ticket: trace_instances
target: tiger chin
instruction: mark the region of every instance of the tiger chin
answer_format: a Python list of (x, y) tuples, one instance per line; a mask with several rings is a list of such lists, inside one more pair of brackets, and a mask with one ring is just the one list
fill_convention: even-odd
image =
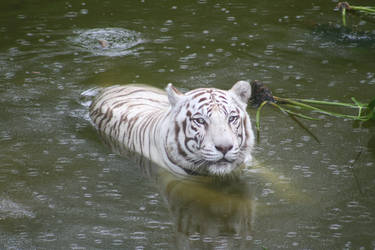
[(230, 174), (242, 164), (248, 165), (252, 158), (251, 153), (254, 142), (254, 136), (249, 116), (246, 110), (247, 104), (251, 94), (250, 84), (246, 81), (239, 81), (229, 90), (222, 90), (214, 88), (201, 88), (182, 93), (171, 84), (166, 87), (166, 92), (159, 89), (143, 85), (135, 85), (115, 86), (102, 89), (94, 99), (90, 107), (90, 117), (99, 131), (116, 140), (130, 150), (136, 152), (175, 173), (185, 175), (195, 175), (226, 176)]

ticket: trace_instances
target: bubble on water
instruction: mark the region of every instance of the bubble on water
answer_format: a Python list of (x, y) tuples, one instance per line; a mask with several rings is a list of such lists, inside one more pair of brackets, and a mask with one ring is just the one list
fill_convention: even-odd
[(73, 33), (78, 34), (74, 37), (70, 38), (73, 44), (77, 46), (85, 51), (89, 51), (95, 55), (115, 57), (113, 56), (122, 56), (134, 53), (134, 50), (130, 49), (134, 47), (144, 42), (145, 41), (141, 38), (141, 34), (135, 31), (125, 29), (121, 28), (98, 28), (96, 29), (82, 30), (78, 30)]

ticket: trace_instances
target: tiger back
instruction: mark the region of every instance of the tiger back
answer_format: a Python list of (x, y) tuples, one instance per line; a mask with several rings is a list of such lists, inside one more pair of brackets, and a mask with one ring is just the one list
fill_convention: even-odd
[(130, 150), (138, 153), (148, 158), (159, 165), (179, 174), (206, 175), (225, 175), (230, 173), (240, 165), (251, 161), (251, 152), (254, 142), (254, 137), (249, 116), (246, 111), (247, 102), (250, 97), (250, 83), (243, 81), (239, 81), (228, 91), (211, 88), (202, 88), (190, 91), (184, 94), (180, 92), (170, 84), (166, 87), (166, 92), (156, 88), (140, 85), (134, 85), (116, 86), (103, 89), (90, 105), (90, 116), (99, 131), (113, 138)]

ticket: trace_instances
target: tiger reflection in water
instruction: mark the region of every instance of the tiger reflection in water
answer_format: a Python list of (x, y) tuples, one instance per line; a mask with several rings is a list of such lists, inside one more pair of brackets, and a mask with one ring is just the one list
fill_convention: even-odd
[(175, 173), (185, 175), (208, 175), (222, 176), (230, 174), (239, 166), (243, 164), (249, 165), (252, 159), (251, 152), (254, 142), (254, 137), (249, 116), (246, 111), (247, 103), (251, 94), (251, 88), (249, 83), (245, 81), (238, 81), (229, 91), (212, 88), (199, 88), (183, 94), (170, 84), (166, 87), (166, 92), (148, 86), (134, 85), (116, 86), (105, 88), (95, 98), (90, 107), (90, 118), (100, 132), (112, 137), (117, 140), (130, 150), (136, 152)]
[[(126, 158), (131, 158), (133, 163), (140, 167), (142, 174), (155, 184), (159, 190), (161, 195), (169, 210), (175, 233), (174, 238), (176, 249), (191, 249), (200, 248), (202, 244), (208, 246), (226, 244), (222, 241), (230, 242), (235, 245), (239, 244), (246, 249), (252, 246), (254, 234), (253, 230), (256, 208), (256, 201), (253, 197), (253, 191), (247, 181), (240, 178), (238, 174), (229, 175), (224, 177), (220, 176), (193, 176), (182, 178), (159, 166), (148, 159), (128, 150), (124, 145), (102, 133), (101, 138), (106, 145), (111, 148), (111, 151)], [(213, 242), (206, 242), (209, 238)]]

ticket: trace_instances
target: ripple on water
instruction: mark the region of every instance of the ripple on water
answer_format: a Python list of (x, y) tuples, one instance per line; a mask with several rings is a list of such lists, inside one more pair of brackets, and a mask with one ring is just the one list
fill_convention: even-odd
[(133, 53), (134, 51), (130, 49), (144, 42), (145, 41), (141, 38), (141, 34), (135, 31), (125, 29), (121, 28), (95, 28), (97, 29), (82, 30), (78, 30), (74, 32), (77, 36), (70, 38), (70, 39), (73, 44), (81, 48), (82, 50), (90, 52), (95, 55), (104, 56), (110, 56), (110, 57), (127, 55)]
[(22, 204), (16, 203), (8, 199), (5, 199), (0, 197), (0, 221), (7, 218), (35, 218), (35, 217), (34, 213), (24, 206)]
[(352, 47), (369, 47), (373, 48), (374, 44), (375, 36), (373, 32), (369, 31), (361, 31), (357, 29), (354, 29), (340, 26), (340, 25), (325, 24), (321, 24), (316, 26), (313, 32), (313, 39), (316, 40), (321, 41), (320, 46), (322, 48), (336, 48), (337, 46)]

